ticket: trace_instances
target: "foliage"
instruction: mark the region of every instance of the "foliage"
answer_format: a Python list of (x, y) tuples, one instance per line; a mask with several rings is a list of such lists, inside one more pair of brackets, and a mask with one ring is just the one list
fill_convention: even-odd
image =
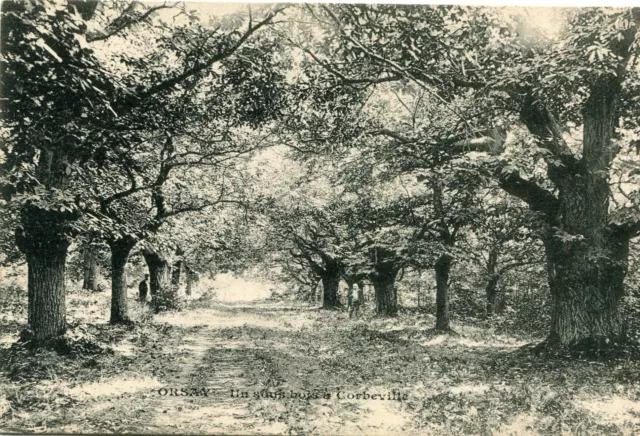
[(184, 302), (178, 291), (178, 287), (172, 284), (168, 284), (161, 287), (157, 293), (153, 296), (151, 304), (156, 313), (168, 311), (178, 311), (184, 309)]

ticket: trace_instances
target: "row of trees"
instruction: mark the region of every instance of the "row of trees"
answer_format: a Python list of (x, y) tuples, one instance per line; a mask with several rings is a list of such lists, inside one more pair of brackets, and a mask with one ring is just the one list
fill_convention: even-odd
[[(572, 346), (586, 341), (607, 342), (622, 335), (621, 301), (629, 259), (629, 241), (640, 233), (637, 101), (639, 93), (637, 31), (640, 9), (590, 9), (563, 11), (562, 26), (549, 32), (521, 11), (451, 6), (331, 5), (270, 6), (223, 17), (191, 12), (184, 5), (34, 0), (2, 3), (3, 191), (3, 221), (16, 230), (14, 240), (29, 267), (29, 322), (35, 341), (44, 343), (65, 332), (64, 277), (68, 248), (72, 240), (105, 241), (111, 252), (111, 323), (128, 322), (124, 269), (134, 247), (139, 247), (150, 270), (152, 294), (168, 288), (171, 256), (193, 271), (210, 267), (204, 260), (221, 251), (235, 270), (261, 263), (307, 287), (322, 281), (324, 308), (339, 306), (337, 291), (341, 279), (351, 288), (368, 279), (374, 286), (378, 314), (393, 317), (398, 310), (396, 281), (407, 271), (433, 270), (436, 286), (436, 329), (450, 329), (449, 292), (455, 262), (472, 261), (486, 272), (487, 314), (495, 311), (498, 280), (513, 269), (544, 264), (552, 301), (549, 345)], [(270, 155), (281, 164), (274, 175), (255, 163)], [(3, 251), (10, 257), (14, 247), (3, 234)], [(232, 221), (213, 231), (211, 222)], [(203, 233), (179, 232), (186, 227)]]
[[(140, 3), (65, 2), (36, 1), (30, 2), (2, 2), (2, 83), (3, 115), (7, 137), (4, 160), (4, 198), (15, 212), (16, 244), (26, 258), (29, 271), (29, 324), (36, 342), (45, 342), (65, 332), (65, 266), (69, 244), (80, 233), (106, 241), (111, 251), (111, 323), (129, 323), (124, 269), (133, 246), (154, 236), (166, 222), (180, 215), (228, 203), (241, 204), (242, 196), (234, 159), (257, 147), (260, 124), (276, 117), (280, 100), (273, 92), (280, 78), (265, 57), (274, 55), (269, 38), (254, 38), (283, 8), (268, 8), (256, 22), (252, 17), (220, 23), (202, 23), (198, 16), (179, 6), (165, 4), (148, 8)], [(152, 294), (157, 293), (168, 279), (166, 258), (148, 241), (142, 251), (150, 269)], [(254, 87), (268, 82), (264, 95), (255, 96)]]
[[(524, 17), (509, 17), (501, 10), (476, 9), (341, 5), (336, 7), (308, 6), (305, 11), (325, 32), (320, 39), (291, 38), (291, 42), (309, 56), (325, 73), (346, 87), (357, 88), (365, 104), (350, 106), (352, 117), (342, 117), (356, 135), (341, 138), (345, 146), (363, 146), (378, 153), (396, 174), (415, 174), (430, 194), (427, 217), (416, 240), (428, 233), (443, 249), (433, 263), (438, 284), (438, 327), (446, 327), (446, 284), (460, 228), (468, 224), (469, 213), (453, 214), (446, 202), (463, 207), (486, 178), (494, 181), (503, 191), (523, 201), (536, 216), (536, 234), (544, 248), (552, 305), (549, 344), (568, 345), (586, 341), (607, 342), (622, 335), (620, 304), (628, 264), (629, 242), (640, 230), (636, 191), (631, 193), (637, 181), (637, 106), (638, 76), (636, 35), (640, 9), (567, 11), (563, 28), (548, 37), (535, 29)], [(399, 111), (370, 103), (379, 92), (387, 104), (395, 96), (409, 115), (401, 122), (393, 117)], [(382, 250), (379, 243), (376, 250), (391, 278), (401, 265), (387, 261), (396, 253)], [(367, 105), (378, 110), (365, 115)], [(469, 151), (486, 153), (470, 156)], [(403, 219), (413, 215), (404, 211)]]

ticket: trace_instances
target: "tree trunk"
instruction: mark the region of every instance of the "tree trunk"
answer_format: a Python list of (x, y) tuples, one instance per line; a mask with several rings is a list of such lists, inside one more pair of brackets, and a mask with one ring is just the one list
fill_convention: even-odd
[(555, 241), (545, 244), (550, 262), (549, 282), (552, 300), (551, 313), (551, 328), (547, 342), (551, 345), (586, 347), (603, 347), (610, 343), (620, 340), (622, 336), (622, 321), (619, 309), (624, 290), (623, 284), (627, 271), (629, 248), (628, 237), (611, 235), (607, 244), (594, 247), (581, 243), (566, 243)]
[[(65, 285), (66, 259), (72, 231), (69, 225), (81, 215), (76, 211), (61, 211), (51, 208), (43, 209), (31, 202), (22, 207), (20, 218), (22, 225), (16, 231), (15, 237), (17, 246), (25, 255), (28, 267), (28, 320), (34, 343), (45, 344), (63, 335), (66, 329)], [(36, 171), (36, 175), (41, 184), (48, 190), (53, 188), (64, 190), (68, 184), (67, 167), (65, 157), (43, 150)]]
[(559, 190), (559, 209), (558, 217), (564, 237), (550, 237), (547, 245), (550, 251), (554, 272), (553, 284), (551, 288), (552, 302), (552, 322), (548, 342), (563, 345), (594, 345), (599, 346), (619, 340), (622, 335), (622, 325), (619, 307), (623, 292), (623, 282), (627, 272), (629, 249), (629, 235), (618, 232), (609, 225), (609, 209), (610, 185), (608, 174), (615, 151), (612, 139), (616, 117), (616, 102), (620, 89), (619, 77), (605, 74), (595, 80), (591, 87), (591, 93), (584, 107), (583, 154), (576, 176), (561, 179)]
[(364, 283), (361, 281), (360, 280), (357, 284), (358, 288), (357, 294), (358, 296), (358, 300), (359, 306), (362, 306), (364, 303)]
[[(565, 347), (604, 346), (622, 338), (622, 325), (619, 307), (623, 292), (623, 282), (627, 272), (630, 231), (610, 224), (609, 203), (611, 192), (609, 176), (613, 160), (617, 152), (613, 134), (618, 117), (616, 103), (620, 94), (623, 71), (613, 73), (603, 72), (590, 84), (589, 95), (582, 109), (583, 123), (582, 158), (575, 157), (562, 138), (562, 132), (548, 110), (533, 95), (525, 98), (520, 118), (548, 150), (553, 152), (555, 160), (547, 163), (548, 174), (558, 193), (557, 198), (549, 192), (522, 180), (512, 183), (500, 183), (503, 188), (525, 200), (534, 209), (545, 213), (549, 230), (544, 239), (552, 303), (551, 312), (551, 327), (546, 344)], [(623, 59), (628, 59), (636, 31), (629, 33), (613, 47)]]
[(97, 281), (99, 274), (99, 267), (97, 259), (96, 247), (90, 242), (85, 245), (83, 252), (83, 289), (93, 291), (97, 291)]
[(436, 321), (435, 330), (448, 331), (450, 330), (449, 308), (449, 297), (448, 293), (449, 283), (449, 275), (453, 259), (450, 255), (444, 254), (446, 255), (441, 255), (435, 265), (436, 287)]
[(193, 279), (193, 274), (194, 274), (189, 268), (185, 266), (186, 284), (185, 294), (190, 297), (192, 293)]
[(142, 252), (148, 267), (150, 276), (149, 287), (152, 299), (151, 303), (156, 313), (167, 310), (175, 309), (177, 306), (177, 292), (171, 281), (171, 264), (159, 252), (148, 250)]
[(491, 248), (489, 252), (489, 256), (487, 264), (488, 281), (485, 290), (487, 300), (486, 307), (486, 313), (489, 317), (493, 315), (495, 310), (495, 308), (498, 278), (496, 267), (497, 267), (498, 253), (497, 249)]
[(135, 245), (136, 241), (132, 238), (125, 237), (115, 240), (109, 241), (109, 245), (111, 250), (111, 265), (112, 269), (111, 276), (111, 286), (112, 290), (111, 295), (111, 305), (110, 324), (130, 324), (131, 322), (128, 313), (128, 292), (126, 278), (126, 266), (131, 251)]
[(370, 276), (373, 283), (375, 293), (377, 314), (381, 316), (386, 316), (393, 317), (397, 315), (397, 291), (395, 287), (395, 281), (399, 269), (391, 265), (384, 264), (376, 266), (375, 273)]
[(181, 278), (183, 266), (183, 261), (179, 260), (174, 264), (174, 265), (172, 273), (172, 284), (179, 287)]
[(169, 262), (157, 252), (144, 251), (143, 256), (148, 267), (150, 278), (149, 288), (152, 298), (154, 298), (160, 293), (163, 288), (167, 287), (170, 283), (170, 272), (171, 270)]
[(27, 255), (28, 271), (28, 321), (36, 343), (42, 343), (63, 335), (66, 329), (65, 280), (66, 248), (55, 251), (50, 251), (46, 254), (32, 252)]
[(322, 302), (322, 309), (333, 309), (341, 306), (338, 296), (340, 277), (339, 268), (332, 266), (327, 267), (321, 277), (323, 287)]
[(487, 300), (486, 307), (486, 312), (487, 316), (491, 317), (495, 312), (496, 303), (497, 289), (498, 277), (493, 276), (495, 277), (491, 277), (487, 283), (485, 291)]

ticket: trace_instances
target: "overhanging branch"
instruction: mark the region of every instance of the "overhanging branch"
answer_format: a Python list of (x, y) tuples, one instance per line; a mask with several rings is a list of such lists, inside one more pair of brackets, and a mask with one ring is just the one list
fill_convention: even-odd
[(142, 3), (135, 1), (133, 1), (121, 15), (106, 26), (106, 32), (95, 32), (87, 34), (86, 37), (87, 42), (102, 41), (118, 34), (126, 29), (134, 26), (144, 21), (152, 15), (155, 12), (162, 9), (167, 9), (175, 7), (175, 5), (168, 5), (165, 3), (161, 5), (151, 7), (144, 13), (138, 16), (134, 16), (134, 8)]
[(516, 170), (512, 172), (501, 172), (498, 176), (498, 180), (500, 187), (510, 194), (519, 198), (528, 204), (532, 210), (543, 213), (548, 218), (554, 221), (559, 205), (558, 199), (550, 192), (542, 188), (533, 182), (522, 178)]
[(213, 56), (204, 62), (189, 69), (180, 74), (155, 85), (142, 92), (138, 97), (143, 99), (170, 89), (187, 79), (203, 71), (218, 62), (230, 56), (238, 50), (245, 42), (251, 36), (260, 29), (270, 23), (276, 15), (283, 11), (288, 6), (283, 6), (270, 13), (262, 20), (252, 27), (251, 23), (248, 28), (238, 41), (228, 49)]

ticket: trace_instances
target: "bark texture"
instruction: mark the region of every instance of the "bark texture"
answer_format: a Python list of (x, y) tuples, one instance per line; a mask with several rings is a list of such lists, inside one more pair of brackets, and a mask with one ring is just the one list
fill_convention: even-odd
[(497, 271), (498, 250), (490, 249), (487, 265), (488, 280), (485, 288), (486, 300), (486, 312), (487, 316), (491, 316), (494, 314), (495, 310), (497, 291), (497, 286), (499, 278)]
[(98, 291), (97, 283), (100, 272), (96, 247), (91, 243), (87, 243), (84, 248), (83, 253), (83, 289), (94, 291)]
[(446, 254), (440, 256), (434, 267), (436, 282), (436, 321), (435, 330), (447, 331), (450, 330), (449, 303), (449, 276), (453, 259), (450, 255)]
[(135, 245), (136, 241), (131, 238), (124, 237), (116, 240), (109, 241), (109, 245), (111, 250), (111, 265), (112, 269), (111, 288), (112, 288), (110, 321), (111, 324), (131, 324), (128, 312), (128, 292), (126, 278), (126, 266), (131, 251)]
[(172, 272), (171, 263), (158, 251), (145, 249), (142, 252), (149, 270), (149, 290), (152, 298), (151, 303), (156, 313), (167, 310), (175, 309), (178, 305), (178, 297), (177, 288), (172, 282)]
[(584, 108), (583, 156), (574, 174), (563, 173), (555, 179), (559, 190), (559, 203), (557, 220), (564, 234), (549, 238), (546, 245), (553, 267), (553, 277), (550, 283), (552, 298), (552, 321), (549, 342), (565, 345), (583, 342), (602, 342), (618, 339), (623, 331), (619, 309), (628, 262), (628, 237), (609, 227), (609, 204), (610, 188), (608, 174), (615, 152), (611, 141), (614, 129), (616, 100), (620, 90), (619, 79), (613, 76), (603, 75), (591, 86), (591, 94)]
[[(38, 344), (45, 344), (63, 335), (66, 329), (65, 284), (67, 253), (73, 231), (68, 225), (79, 218), (79, 213), (51, 208), (41, 208), (38, 203), (28, 203), (22, 209), (20, 218), (22, 226), (16, 230), (16, 245), (25, 255), (28, 266), (28, 320), (32, 335), (31, 339)], [(37, 166), (36, 176), (46, 189), (66, 189), (68, 182), (66, 159), (59, 154), (47, 151), (43, 151)]]
[(33, 337), (36, 342), (45, 342), (64, 334), (66, 327), (65, 284), (66, 247), (59, 246), (57, 250), (50, 250), (45, 253), (39, 252), (32, 252), (27, 254), (28, 270), (28, 319), (30, 327), (33, 333)]
[(327, 262), (324, 269), (320, 274), (323, 287), (323, 291), (322, 298), (323, 296), (322, 307), (324, 309), (333, 309), (341, 306), (338, 295), (339, 285), (341, 276), (340, 275), (340, 265), (336, 262)]
[(395, 286), (395, 282), (399, 269), (391, 264), (386, 263), (376, 265), (375, 272), (371, 277), (374, 288), (376, 300), (376, 310), (378, 315), (393, 317), (397, 315), (398, 308), (397, 301), (397, 291)]
[(154, 251), (147, 251), (143, 251), (143, 256), (148, 267), (150, 277), (149, 278), (149, 291), (153, 299), (165, 288), (168, 287), (171, 283), (170, 275), (171, 267), (170, 263), (161, 254)]
[[(613, 136), (617, 121), (616, 106), (620, 93), (625, 61), (617, 74), (604, 73), (593, 79), (583, 110), (583, 137), (581, 158), (574, 156), (562, 137), (562, 130), (553, 116), (540, 101), (528, 95), (522, 106), (521, 119), (538, 139), (542, 146), (553, 153), (555, 159), (548, 161), (548, 175), (558, 191), (557, 196), (516, 174), (500, 179), (504, 189), (526, 201), (531, 208), (545, 214), (549, 230), (543, 240), (547, 257), (547, 268), (552, 300), (551, 317), (552, 321), (547, 344), (565, 347), (601, 346), (622, 339), (622, 322), (619, 308), (623, 292), (623, 282), (627, 272), (630, 231), (609, 222), (610, 172), (612, 163), (617, 151)], [(613, 48), (622, 59), (628, 59), (636, 31), (633, 27)]]

